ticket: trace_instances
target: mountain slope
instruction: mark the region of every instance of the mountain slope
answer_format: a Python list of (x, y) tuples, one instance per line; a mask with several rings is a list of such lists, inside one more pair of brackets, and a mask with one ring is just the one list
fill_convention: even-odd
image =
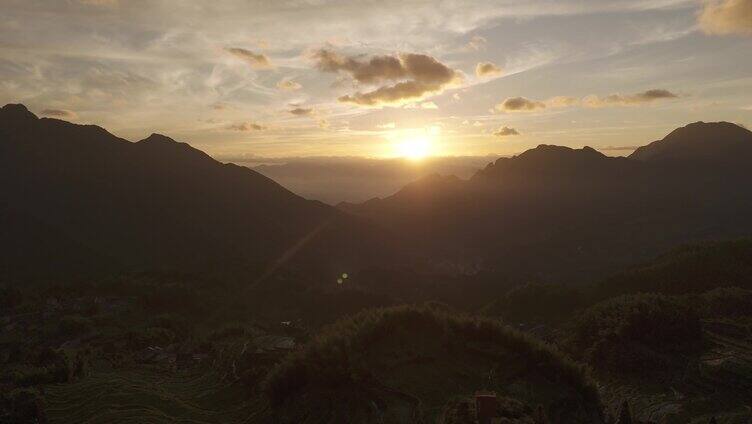
[[(54, 119), (39, 119), (20, 105), (7, 105), (0, 110), (0, 187), (15, 212), (6, 216), (4, 226), (9, 229), (17, 225), (15, 216), (39, 223), (35, 228), (48, 228), (53, 238), (38, 242), (52, 250), (69, 252), (71, 245), (80, 246), (82, 254), (77, 258), (81, 271), (99, 265), (103, 256), (118, 270), (154, 270), (203, 271), (245, 269), (260, 273), (271, 264), (296, 258), (323, 269), (331, 265), (333, 273), (347, 270), (375, 257), (373, 249), (381, 249), (380, 234), (358, 220), (320, 203), (300, 198), (266, 177), (241, 166), (220, 163), (188, 145), (157, 134), (135, 143), (116, 137), (100, 127), (77, 125)], [(47, 266), (50, 255), (29, 253), (21, 261), (40, 271), (53, 269)], [(3, 248), (11, 252), (28, 241), (22, 232), (6, 242)], [(7, 263), (4, 273), (13, 274), (20, 268)]]
[[(542, 145), (511, 158), (502, 158), (489, 165), (467, 181), (447, 182), (439, 178), (419, 182), (389, 197), (347, 207), (348, 211), (373, 219), (402, 236), (404, 242), (458, 265), (483, 264), (471, 268), (532, 279), (580, 279), (604, 275), (685, 242), (747, 235), (752, 232), (752, 222), (746, 218), (752, 211), (752, 177), (739, 165), (752, 163), (752, 141), (749, 131), (728, 123), (708, 124), (697, 123), (673, 132), (663, 140), (642, 148), (636, 159), (607, 157), (590, 148), (579, 149)], [(671, 158), (670, 165), (661, 158)]]

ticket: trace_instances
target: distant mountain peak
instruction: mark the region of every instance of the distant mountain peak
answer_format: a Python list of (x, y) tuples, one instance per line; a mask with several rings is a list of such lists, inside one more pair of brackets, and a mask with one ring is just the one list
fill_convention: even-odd
[(496, 161), (496, 165), (507, 163), (514, 163), (523, 166), (535, 165), (556, 168), (567, 167), (571, 164), (587, 161), (599, 160), (607, 158), (605, 155), (590, 147), (585, 147), (578, 149), (565, 146), (541, 144), (518, 155), (510, 158), (502, 158)]
[(550, 157), (556, 157), (556, 158), (568, 156), (578, 156), (583, 157), (587, 156), (592, 157), (606, 157), (603, 154), (588, 146), (578, 149), (565, 146), (555, 145), (541, 144), (534, 148), (526, 151), (517, 156), (518, 158), (535, 157), (541, 157), (545, 156)]
[(15, 120), (23, 120), (38, 119), (36, 115), (29, 111), (25, 105), (21, 104), (7, 104), (0, 109), (0, 116), (2, 116), (2, 119)]
[(741, 126), (728, 122), (706, 122), (698, 121), (676, 129), (662, 139), (639, 148), (629, 158), (644, 161), (692, 161), (713, 159), (717, 160), (732, 161), (739, 160), (752, 154), (752, 132)]
[(178, 142), (171, 138), (161, 134), (156, 133), (152, 133), (151, 135), (144, 139), (139, 141), (138, 143), (178, 143)]
[(501, 178), (519, 177), (526, 178), (540, 177), (553, 178), (576, 178), (587, 177), (604, 169), (616, 168), (614, 164), (614, 158), (610, 158), (602, 153), (588, 146), (577, 149), (565, 146), (541, 144), (518, 155), (507, 158), (501, 158), (476, 173), (473, 179), (489, 180), (495, 181)]

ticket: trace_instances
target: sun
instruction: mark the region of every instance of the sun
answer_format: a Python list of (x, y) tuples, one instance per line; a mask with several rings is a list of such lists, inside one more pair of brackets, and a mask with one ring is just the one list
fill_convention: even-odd
[(413, 160), (420, 160), (430, 155), (432, 148), (432, 140), (426, 135), (412, 135), (402, 138), (396, 145), (396, 149), (399, 156)]

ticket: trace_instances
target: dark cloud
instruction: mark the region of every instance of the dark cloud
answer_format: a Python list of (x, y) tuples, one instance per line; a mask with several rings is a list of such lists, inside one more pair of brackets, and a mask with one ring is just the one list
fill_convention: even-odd
[(76, 119), (78, 115), (74, 112), (69, 110), (61, 109), (44, 109), (41, 113), (42, 115), (55, 118), (68, 119)]
[(716, 34), (720, 35), (733, 34), (752, 35), (752, 0), (722, 0), (720, 1), (707, 1), (699, 16), (699, 23), (703, 31), (709, 34)]
[(307, 108), (297, 107), (295, 108), (290, 110), (289, 112), (294, 115), (299, 116), (308, 116), (312, 114), (313, 113), (313, 109), (311, 108)]
[(312, 56), (317, 62), (317, 68), (325, 72), (337, 72), (342, 71), (348, 74), (355, 80), (362, 83), (376, 83), (387, 80), (397, 80), (407, 77), (407, 72), (399, 58), (392, 56), (374, 56), (367, 60), (362, 61), (357, 58), (344, 56), (336, 52), (325, 49), (317, 50)]
[(238, 124), (230, 125), (228, 129), (236, 131), (246, 132), (257, 131), (261, 131), (267, 129), (267, 127), (261, 124), (250, 122), (243, 122)]
[(498, 130), (493, 133), (493, 135), (501, 137), (512, 136), (520, 135), (520, 134), (516, 129), (505, 126), (498, 129)]
[(389, 86), (385, 86), (369, 92), (363, 93), (356, 93), (339, 97), (338, 101), (367, 106), (377, 106), (385, 104), (398, 104), (404, 101), (415, 100), (419, 100), (429, 93), (437, 91), (437, 87), (429, 84), (425, 84), (415, 81), (405, 81)]
[(628, 95), (613, 94), (603, 97), (593, 95), (585, 97), (582, 101), (584, 106), (591, 107), (601, 107), (627, 105), (636, 105), (648, 103), (659, 100), (666, 99), (676, 98), (679, 96), (665, 89), (653, 89), (642, 92)]
[(478, 63), (475, 69), (476, 75), (480, 77), (492, 76), (496, 76), (502, 74), (502, 69), (493, 63), (489, 62), (482, 62)]
[(367, 106), (397, 105), (422, 99), (427, 95), (441, 92), (448, 86), (461, 78), (459, 73), (430, 56), (422, 54), (407, 53), (396, 56), (382, 55), (369, 58), (349, 57), (327, 49), (322, 49), (315, 52), (312, 56), (317, 63), (317, 68), (325, 72), (335, 72), (348, 74), (355, 81), (365, 84), (381, 84), (387, 82), (395, 82), (390, 85), (383, 85), (369, 92), (357, 92), (353, 94), (341, 96), (338, 101)]
[(273, 67), (270, 61), (266, 55), (259, 53), (255, 53), (249, 50), (241, 48), (226, 48), (225, 50), (236, 57), (248, 63), (252, 68), (257, 69), (267, 69)]
[(544, 109), (546, 107), (545, 103), (528, 99), (523, 97), (514, 97), (512, 98), (507, 98), (501, 103), (495, 106), (496, 110), (500, 111), (515, 112), (519, 112), (532, 111), (540, 109)]

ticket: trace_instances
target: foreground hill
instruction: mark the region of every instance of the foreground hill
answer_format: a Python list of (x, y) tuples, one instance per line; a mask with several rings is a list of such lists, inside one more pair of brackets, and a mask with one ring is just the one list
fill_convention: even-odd
[[(420, 422), (443, 422), (454, 413), (453, 400), (471, 396), (477, 390), (493, 390), (505, 397), (507, 405), (520, 404), (521, 410), (534, 411), (539, 405), (552, 423), (601, 423), (603, 419), (596, 387), (581, 367), (566, 359), (554, 349), (490, 320), (477, 319), (456, 315), (439, 306), (403, 307), (366, 311), (338, 322), (321, 333), (302, 350), (289, 356), (270, 372), (265, 385), (278, 422), (302, 423), (369, 422), (411, 423)], [(512, 412), (500, 407), (498, 417), (513, 417)]]
[(200, 151), (156, 133), (135, 143), (119, 138), (97, 126), (73, 124), (56, 119), (38, 118), (21, 105), (7, 105), (0, 110), (0, 189), (4, 194), (0, 207), (0, 223), (6, 235), (0, 272), (4, 275), (24, 275), (54, 271), (57, 275), (101, 269), (123, 271), (158, 270), (202, 271), (240, 269), (258, 273), (291, 260), (312, 265), (332, 275), (354, 269), (375, 258), (388, 260), (390, 250), (381, 249), (381, 235), (358, 220), (320, 203), (303, 199), (258, 173), (241, 166), (219, 163)]
[(342, 205), (343, 209), (373, 219), (402, 236), (405, 243), (430, 252), (438, 259), (455, 263), (457, 268), (473, 271), (479, 269), (533, 279), (572, 279), (607, 274), (629, 264), (639, 262), (684, 242), (745, 236), (752, 233), (752, 177), (747, 168), (752, 161), (752, 132), (729, 123), (696, 123), (674, 131), (664, 139), (640, 149), (630, 158), (608, 157), (588, 147), (580, 149), (542, 145), (511, 158), (501, 158), (467, 180), (435, 176), (418, 181), (386, 199), (375, 199), (359, 205)]

